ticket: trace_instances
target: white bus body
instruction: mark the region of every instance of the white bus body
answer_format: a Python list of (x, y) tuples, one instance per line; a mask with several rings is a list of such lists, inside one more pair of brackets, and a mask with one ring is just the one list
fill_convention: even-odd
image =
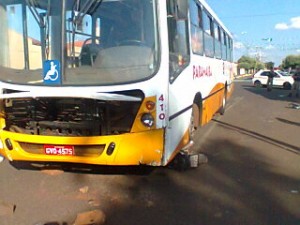
[(193, 130), (209, 122), (216, 113), (224, 113), (226, 102), (233, 90), (232, 36), (208, 5), (202, 0), (170, 0), (166, 1), (150, 0), (105, 0), (101, 1), (73, 0), (40, 0), (34, 1), (17, 0), (13, 1), (1, 0), (0, 5), (1, 33), (0, 62), (0, 154), (11, 161), (66, 162), (105, 165), (141, 165), (164, 166), (169, 164), (177, 154), (186, 149), (192, 144)]

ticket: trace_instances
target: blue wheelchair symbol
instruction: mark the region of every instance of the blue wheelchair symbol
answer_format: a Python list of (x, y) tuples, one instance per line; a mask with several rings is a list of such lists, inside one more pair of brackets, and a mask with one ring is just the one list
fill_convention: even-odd
[(59, 84), (61, 83), (60, 68), (60, 62), (57, 60), (46, 60), (48, 61), (44, 61), (43, 78), (45, 84)]

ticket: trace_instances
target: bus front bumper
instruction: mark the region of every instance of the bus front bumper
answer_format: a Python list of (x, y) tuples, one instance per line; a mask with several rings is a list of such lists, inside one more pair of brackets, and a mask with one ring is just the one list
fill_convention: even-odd
[(130, 133), (118, 135), (89, 137), (71, 137), (49, 136), (41, 136), (15, 133), (6, 131), (0, 131), (0, 154), (11, 161), (59, 162), (74, 163), (79, 163), (99, 165), (114, 165), (118, 166), (125, 165), (142, 165), (161, 166), (164, 152), (163, 148), (164, 144), (164, 129), (158, 129), (135, 133)]

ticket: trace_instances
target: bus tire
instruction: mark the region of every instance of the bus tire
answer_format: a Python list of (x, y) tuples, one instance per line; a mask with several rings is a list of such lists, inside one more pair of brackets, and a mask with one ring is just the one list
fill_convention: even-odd
[(190, 120), (189, 131), (189, 139), (192, 140), (193, 140), (193, 139), (195, 132), (197, 129), (198, 128), (200, 119), (199, 118), (200, 115), (199, 110), (199, 106), (198, 108), (197, 104), (193, 103), (192, 107), (192, 111)]
[(227, 99), (227, 91), (225, 88), (224, 93), (222, 97), (222, 104), (220, 109), (219, 112), (222, 116), (223, 115), (225, 114)]
[[(202, 110), (203, 112), (202, 107), (202, 95), (199, 93), (197, 93), (194, 98), (193, 105), (195, 105), (198, 107), (198, 114), (199, 112), (198, 116), (199, 115), (197, 119), (197, 128), (200, 125), (202, 125)], [(196, 107), (194, 106), (193, 107), (196, 109)]]

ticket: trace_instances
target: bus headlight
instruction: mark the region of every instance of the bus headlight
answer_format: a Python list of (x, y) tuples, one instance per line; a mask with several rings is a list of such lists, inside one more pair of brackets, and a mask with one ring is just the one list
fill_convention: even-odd
[(143, 124), (147, 127), (152, 127), (154, 124), (154, 120), (153, 116), (149, 113), (146, 113), (142, 115), (141, 120)]

